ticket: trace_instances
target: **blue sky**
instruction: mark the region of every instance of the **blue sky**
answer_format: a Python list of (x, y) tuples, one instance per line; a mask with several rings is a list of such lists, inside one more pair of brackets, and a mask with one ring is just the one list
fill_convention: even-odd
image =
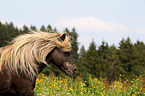
[(101, 45), (101, 43), (103, 40), (109, 43), (109, 45), (115, 44), (117, 46), (120, 41), (123, 37), (124, 38), (130, 37), (133, 43), (134, 43), (138, 40), (145, 42), (145, 0), (0, 0), (0, 21), (3, 23), (8, 22), (13, 22), (15, 26), (20, 27), (21, 29), (24, 24), (28, 26), (33, 25), (34, 25), (38, 28), (39, 28), (43, 25), (47, 26), (48, 24), (52, 25), (53, 29), (55, 26), (61, 33), (66, 27), (70, 29), (71, 31), (73, 27), (75, 27), (78, 34), (79, 34), (79, 38), (78, 39), (80, 43), (80, 46), (85, 44), (86, 50), (93, 38), (97, 46)]

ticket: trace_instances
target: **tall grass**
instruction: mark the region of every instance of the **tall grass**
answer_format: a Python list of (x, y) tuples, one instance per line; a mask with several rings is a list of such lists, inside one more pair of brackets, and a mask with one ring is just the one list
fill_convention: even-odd
[(56, 77), (52, 75), (48, 76), (48, 77), (43, 74), (41, 74), (38, 78), (36, 82), (36, 86), (35, 89), (36, 96), (145, 96), (145, 87), (144, 89), (145, 83), (144, 85), (145, 81), (141, 75), (140, 77), (134, 76), (134, 78), (130, 80), (126, 79), (128, 78), (123, 75), (120, 75), (120, 77), (118, 81), (113, 81), (110, 83), (106, 80), (100, 77), (101, 78), (94, 78), (90, 75), (84, 79), (83, 81), (81, 77), (79, 77), (74, 80), (70, 78), (66, 77)]

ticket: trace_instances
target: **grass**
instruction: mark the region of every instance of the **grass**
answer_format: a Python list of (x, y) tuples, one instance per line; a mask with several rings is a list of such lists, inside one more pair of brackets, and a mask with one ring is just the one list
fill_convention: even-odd
[(140, 77), (134, 76), (134, 78), (130, 80), (127, 79), (124, 75), (120, 75), (120, 77), (118, 81), (114, 81), (109, 84), (109, 82), (100, 77), (101, 78), (94, 78), (90, 76), (90, 75), (84, 79), (83, 81), (81, 77), (76, 78), (74, 82), (71, 78), (65, 77), (56, 77), (52, 75), (48, 76), (48, 77), (43, 74), (40, 74), (36, 82), (36, 86), (34, 92), (35, 90), (36, 96), (145, 96), (145, 87), (144, 89), (145, 83), (144, 85), (145, 81), (141, 75)]

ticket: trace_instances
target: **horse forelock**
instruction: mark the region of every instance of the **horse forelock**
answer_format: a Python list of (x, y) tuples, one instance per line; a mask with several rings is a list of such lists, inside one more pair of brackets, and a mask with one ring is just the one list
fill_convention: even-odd
[(46, 57), (50, 51), (57, 47), (62, 51), (67, 52), (71, 51), (71, 45), (69, 36), (66, 35), (66, 37), (64, 41), (63, 42), (60, 38), (60, 36), (67, 33), (51, 33), (43, 32), (39, 31), (39, 32), (34, 31), (29, 34), (24, 34), (17, 37), (12, 40), (11, 45), (0, 48), (0, 71), (6, 66), (8, 66), (10, 70), (19, 74), (19, 71), (23, 72), (28, 74), (28, 76), (32, 76), (37, 74), (38, 70), (36, 62), (43, 63), (47, 65), (46, 60), (45, 62)]

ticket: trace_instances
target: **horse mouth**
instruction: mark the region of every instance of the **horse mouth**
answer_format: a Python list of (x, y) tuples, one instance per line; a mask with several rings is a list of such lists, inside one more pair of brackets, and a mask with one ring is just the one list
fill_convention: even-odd
[(69, 76), (74, 77), (76, 75), (71, 72), (67, 70), (65, 70), (66, 75)]
[(68, 76), (71, 77), (75, 77), (75, 76), (76, 71), (75, 73), (76, 69), (74, 70), (68, 70), (70, 69), (67, 70), (63, 67), (61, 67), (62, 71)]

